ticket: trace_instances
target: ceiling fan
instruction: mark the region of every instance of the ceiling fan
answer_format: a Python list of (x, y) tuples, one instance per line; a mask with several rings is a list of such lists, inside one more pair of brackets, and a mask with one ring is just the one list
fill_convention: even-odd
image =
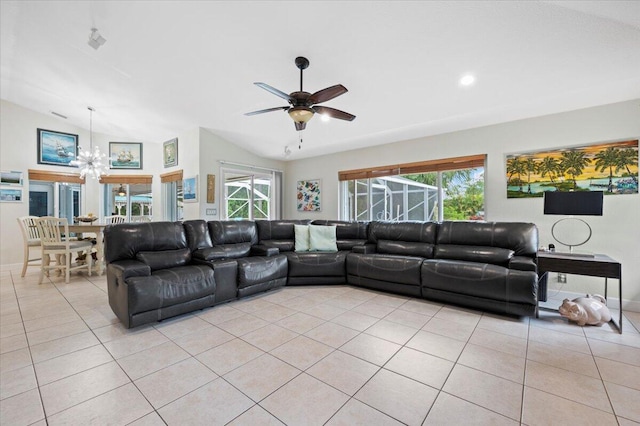
[(296, 130), (300, 131), (305, 129), (307, 122), (312, 118), (315, 113), (342, 120), (353, 121), (356, 117), (349, 113), (332, 108), (323, 106), (316, 105), (328, 101), (347, 92), (347, 88), (340, 84), (323, 89), (312, 94), (308, 92), (303, 91), (303, 70), (309, 67), (309, 62), (307, 58), (298, 56), (295, 60), (296, 67), (300, 70), (300, 90), (287, 94), (265, 83), (259, 82), (253, 83), (256, 85), (279, 97), (288, 101), (290, 105), (286, 106), (270, 108), (246, 113), (245, 116), (250, 116), (280, 110), (286, 110), (289, 115), (294, 121)]

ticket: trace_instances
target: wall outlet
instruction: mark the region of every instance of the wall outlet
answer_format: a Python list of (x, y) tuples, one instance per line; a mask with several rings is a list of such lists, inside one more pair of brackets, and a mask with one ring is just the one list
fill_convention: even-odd
[(567, 275), (564, 273), (558, 273), (557, 276), (557, 282), (559, 283), (563, 283), (563, 284), (567, 282)]

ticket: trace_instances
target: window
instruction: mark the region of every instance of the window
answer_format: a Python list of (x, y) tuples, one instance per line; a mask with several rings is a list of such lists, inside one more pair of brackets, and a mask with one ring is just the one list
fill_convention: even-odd
[(223, 218), (229, 220), (247, 220), (276, 219), (280, 217), (280, 198), (279, 198), (282, 176), (282, 172), (260, 169), (247, 171), (239, 169), (227, 169), (223, 168), (222, 173), (224, 185), (224, 207)]
[(430, 221), (455, 220), (484, 220), (484, 155), (380, 167), (339, 172), (339, 178), (342, 182), (342, 198), (341, 215), (344, 220), (379, 220), (394, 221), (407, 220)]
[(183, 171), (179, 170), (161, 175), (162, 188), (164, 204), (164, 219), (170, 221), (180, 221), (184, 219), (184, 203), (182, 183), (183, 175)]
[(80, 178), (78, 174), (53, 172), (37, 170), (29, 170), (29, 215), (36, 216), (53, 216), (67, 219), (69, 223), (73, 223), (75, 217), (82, 215), (82, 185), (85, 181)]
[(140, 222), (151, 221), (153, 217), (153, 211), (152, 176), (140, 175), (110, 175), (106, 176), (102, 176), (100, 182), (104, 184), (103, 201), (103, 216), (121, 215), (126, 217), (127, 222)]

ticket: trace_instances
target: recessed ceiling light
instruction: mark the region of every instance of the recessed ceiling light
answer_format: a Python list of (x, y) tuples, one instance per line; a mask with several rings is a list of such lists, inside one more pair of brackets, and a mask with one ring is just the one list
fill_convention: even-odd
[(330, 121), (330, 117), (328, 115), (324, 114), (320, 114), (321, 119), (323, 122), (327, 122)]
[(472, 74), (468, 74), (466, 75), (465, 75), (460, 79), (459, 84), (462, 86), (469, 86), (474, 84), (476, 79), (475, 76), (471, 75)]

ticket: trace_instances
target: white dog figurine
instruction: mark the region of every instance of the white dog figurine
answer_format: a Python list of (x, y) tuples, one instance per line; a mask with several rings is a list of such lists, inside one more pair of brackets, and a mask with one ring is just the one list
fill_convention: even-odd
[(587, 294), (586, 297), (580, 297), (573, 300), (565, 299), (559, 309), (561, 316), (565, 317), (581, 326), (586, 324), (598, 326), (611, 321), (611, 315), (606, 305), (606, 300), (600, 295), (591, 295)]

